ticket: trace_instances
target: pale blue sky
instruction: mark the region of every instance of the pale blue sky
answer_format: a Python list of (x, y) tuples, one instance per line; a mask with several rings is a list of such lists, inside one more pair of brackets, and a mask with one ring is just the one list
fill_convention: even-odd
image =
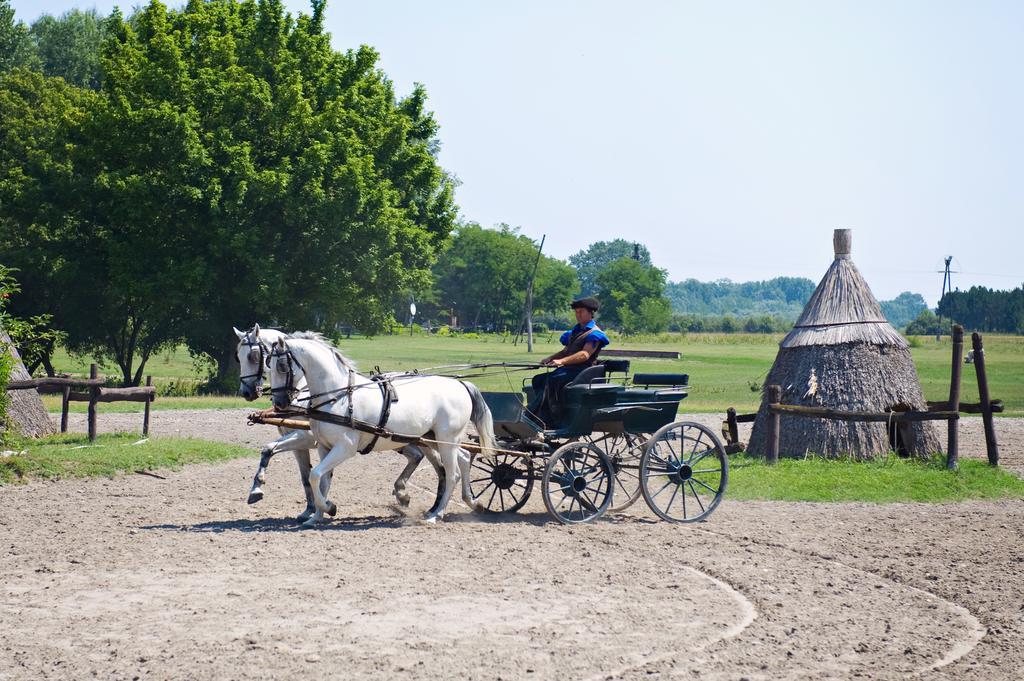
[[(818, 280), (831, 260), (833, 228), (853, 228), (855, 261), (880, 299), (915, 290), (934, 304), (941, 288), (942, 257), (955, 255), (954, 285), (1011, 288), (1024, 283), (1024, 199), (1021, 195), (1024, 111), (1024, 3), (1008, 1), (706, 2), (656, 1), (348, 2), (328, 3), (326, 22), (337, 50), (369, 43), (381, 53), (381, 65), (402, 93), (424, 82), (441, 128), (441, 164), (462, 181), (456, 196), (464, 218), (489, 225), (501, 222), (518, 225), (532, 238), (547, 234), (547, 253), (564, 259), (590, 242), (621, 237), (645, 243), (671, 278), (751, 280), (789, 274)], [(129, 10), (134, 3), (63, 0), (11, 0), (19, 18), (30, 21), (43, 12), (58, 14), (72, 7)], [(285, 0), (293, 10), (308, 11), (308, 2)]]

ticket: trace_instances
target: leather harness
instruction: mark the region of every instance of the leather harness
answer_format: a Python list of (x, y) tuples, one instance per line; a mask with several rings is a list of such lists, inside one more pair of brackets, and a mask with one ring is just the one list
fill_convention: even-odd
[[(316, 394), (309, 397), (310, 405), (304, 410), (303, 415), (310, 419), (350, 428), (373, 436), (369, 443), (357, 451), (364, 455), (373, 450), (380, 438), (410, 444), (419, 442), (423, 436), (412, 436), (396, 434), (385, 427), (390, 416), (391, 404), (398, 401), (398, 396), (390, 377), (377, 368), (369, 377), (379, 387), (382, 397), (381, 413), (376, 424), (354, 418), (353, 395), (356, 389), (370, 385), (355, 386), (355, 370), (348, 370), (348, 384), (346, 388)], [(302, 368), (290, 350), (279, 354), (276, 349), (268, 356), (268, 361), (274, 357), (285, 357), (288, 362), (287, 385), (271, 390), (272, 393), (281, 391), (294, 392), (292, 362)], [(320, 410), (323, 407), (332, 404), (342, 398), (343, 394), (348, 399), (347, 414), (343, 416)], [(333, 394), (334, 396), (316, 404), (312, 403), (314, 399)], [(472, 400), (472, 393), (463, 381), (459, 381), (468, 391)]]

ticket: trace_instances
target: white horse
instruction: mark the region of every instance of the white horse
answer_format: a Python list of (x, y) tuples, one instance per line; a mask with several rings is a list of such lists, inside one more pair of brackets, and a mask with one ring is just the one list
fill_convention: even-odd
[[(247, 502), (253, 505), (264, 498), (265, 473), (271, 459), (279, 452), (292, 451), (296, 459), (306, 500), (306, 507), (296, 520), (303, 522), (309, 519), (316, 511), (309, 479), (311, 468), (311, 451), (318, 446), (315, 436), (308, 430), (279, 427), (280, 437), (264, 446)], [(240, 381), (239, 394), (248, 401), (256, 400), (262, 395), (263, 383), (269, 358), (271, 345), (287, 334), (275, 329), (262, 329), (257, 323), (247, 333), (232, 327), (239, 341), (235, 354), (240, 366)], [(413, 445), (403, 449), (401, 453), (406, 457), (408, 464), (394, 484), (394, 494), (400, 507), (406, 507), (409, 503), (409, 497), (406, 491), (408, 479), (424, 456), (424, 451)], [(296, 392), (290, 406), (297, 409), (305, 409), (309, 392), (303, 378), (296, 382)], [(328, 495), (332, 476), (326, 475), (320, 482), (323, 497)], [(441, 472), (440, 464), (431, 453), (427, 457), (436, 471)], [(333, 516), (336, 512), (336, 505), (329, 501), (328, 513)]]
[[(430, 523), (443, 516), (461, 470), (462, 498), (473, 510), (477, 506), (470, 489), (470, 462), (468, 456), (459, 446), (471, 421), (477, 429), (482, 448), (494, 447), (493, 423), (490, 411), (477, 386), (450, 378), (437, 376), (395, 376), (392, 385), (397, 399), (387, 403), (379, 382), (358, 374), (353, 364), (317, 334), (302, 333), (279, 339), (271, 348), (270, 379), (273, 404), (279, 408), (287, 407), (299, 381), (304, 378), (310, 390), (310, 409), (334, 421), (311, 418), (311, 426), (322, 458), (309, 474), (317, 512), (305, 524), (312, 527), (330, 508), (319, 485), (336, 467), (359, 452), (384, 451), (407, 448), (407, 442), (389, 436), (422, 437), (431, 441), (420, 446), (437, 451), (443, 469), (439, 474), (439, 496), (425, 518)], [(376, 434), (337, 423), (344, 420), (378, 426), (385, 410), (389, 410), (383, 433)]]

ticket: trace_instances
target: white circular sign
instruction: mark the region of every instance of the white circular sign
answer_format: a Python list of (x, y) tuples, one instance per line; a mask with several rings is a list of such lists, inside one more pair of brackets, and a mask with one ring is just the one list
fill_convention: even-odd
[(411, 303), (409, 307), (410, 315), (415, 317), (416, 313), (416, 307), (415, 303)]

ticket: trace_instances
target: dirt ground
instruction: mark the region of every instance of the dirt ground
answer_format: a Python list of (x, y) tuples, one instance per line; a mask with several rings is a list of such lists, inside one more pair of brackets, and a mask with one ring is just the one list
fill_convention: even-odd
[[(883, 505), (724, 501), (708, 523), (681, 527), (658, 521), (641, 506), (587, 526), (563, 527), (547, 520), (538, 492), (521, 513), (510, 517), (479, 516), (454, 501), (446, 521), (430, 527), (392, 508), (391, 485), (405, 461), (396, 454), (360, 456), (338, 470), (331, 496), (339, 504), (339, 516), (318, 530), (301, 531), (291, 519), (304, 506), (294, 459), (284, 454), (270, 465), (265, 500), (251, 507), (244, 503), (256, 459), (187, 467), (181, 471), (0, 487), (0, 679), (81, 678), (194, 678), (247, 679), (324, 676), (381, 679), (897, 678), (1020, 679), (1024, 670), (1024, 501)], [(154, 411), (153, 434), (188, 435), (257, 445), (274, 437), (272, 428), (244, 426), (244, 410), (196, 412)], [(1004, 464), (1024, 470), (1024, 420), (998, 420)], [(415, 476), (414, 510), (429, 506), (435, 478), (427, 466)], [(961, 443), (972, 456), (985, 455), (979, 420), (966, 418)], [(138, 415), (100, 414), (100, 430), (139, 429)]]

